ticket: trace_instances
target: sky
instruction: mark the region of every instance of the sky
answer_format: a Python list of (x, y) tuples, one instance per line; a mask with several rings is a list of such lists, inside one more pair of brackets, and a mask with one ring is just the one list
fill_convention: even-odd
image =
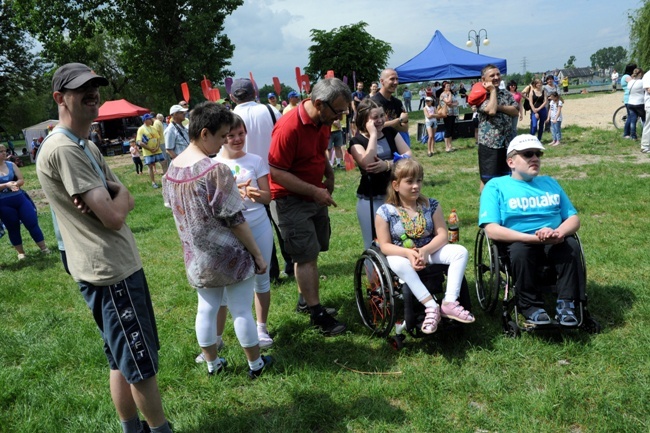
[(388, 67), (397, 67), (423, 51), (437, 29), (455, 46), (476, 52), (476, 47), (466, 48), (469, 30), (486, 29), (490, 44), (480, 47), (480, 54), (507, 59), (508, 73), (539, 72), (561, 68), (573, 54), (576, 58), (575, 67), (590, 67), (590, 56), (602, 48), (620, 45), (629, 50), (629, 28), (628, 15), (641, 7), (641, 0), (500, 0), (489, 2), (477, 0), (358, 0), (336, 1), (294, 0), (245, 0), (243, 4), (225, 20), (225, 32), (236, 46), (229, 70), (235, 71), (235, 77), (247, 77), (251, 71), (258, 85), (272, 84), (272, 77), (277, 77), (288, 86), (296, 87), (294, 67), (299, 66), (303, 71), (308, 62), (308, 48), (311, 44), (310, 29), (329, 30), (361, 21), (367, 22), (366, 31), (374, 37), (390, 44), (393, 50), (388, 62)]

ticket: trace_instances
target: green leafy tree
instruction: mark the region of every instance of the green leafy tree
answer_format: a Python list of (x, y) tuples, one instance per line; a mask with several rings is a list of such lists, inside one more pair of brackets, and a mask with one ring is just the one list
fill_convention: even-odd
[(244, 0), (194, 0), (190, 2), (183, 0), (14, 0), (20, 25), (31, 32), (44, 47), (43, 57), (57, 65), (72, 61), (86, 63), (111, 81), (110, 97), (130, 97), (135, 103), (161, 111), (167, 109), (171, 103), (182, 99), (181, 82), (189, 82), (192, 99), (203, 100), (200, 84), (204, 74), (215, 83), (232, 74), (227, 68), (235, 47), (223, 32), (225, 18), (242, 4)]
[(591, 66), (596, 69), (607, 69), (621, 65), (626, 61), (628, 53), (621, 45), (616, 47), (608, 47), (600, 49), (590, 56)]
[[(12, 115), (16, 113), (18, 107), (24, 104), (31, 97), (43, 92), (43, 82), (40, 78), (43, 72), (41, 60), (31, 52), (33, 44), (27, 33), (16, 25), (16, 16), (11, 4), (0, 0), (0, 107), (4, 107), (0, 112), (0, 123), (10, 131), (15, 132), (26, 126), (30, 126), (35, 118), (35, 123), (43, 119), (36, 116), (24, 116), (18, 117)], [(45, 114), (41, 108), (39, 115), (43, 116)]]
[[(267, 95), (272, 92), (276, 93), (273, 85), (266, 84), (259, 89), (259, 98), (262, 103), (268, 103)], [(288, 100), (287, 96), (289, 92), (293, 90), (298, 91), (291, 87), (287, 86), (283, 83), (280, 83), (281, 88), (281, 92), (278, 96), (278, 104), (283, 100)]]
[(576, 67), (575, 65), (576, 57), (573, 55), (572, 54), (564, 65), (564, 68), (567, 69), (572, 69)]
[(630, 42), (631, 58), (636, 60), (637, 64), (646, 66), (650, 65), (650, 26), (647, 24), (650, 23), (650, 1), (645, 0), (640, 8), (628, 17), (630, 25)]
[(311, 39), (313, 44), (309, 48), (309, 62), (305, 70), (310, 77), (312, 83), (325, 76), (328, 70), (334, 70), (336, 76), (340, 78), (348, 76), (348, 86), (353, 87), (353, 71), (356, 71), (356, 80), (368, 83), (377, 80), (381, 71), (386, 67), (392, 49), (388, 43), (375, 38), (365, 30), (368, 24), (362, 21), (358, 23), (340, 27), (330, 31), (311, 29)]

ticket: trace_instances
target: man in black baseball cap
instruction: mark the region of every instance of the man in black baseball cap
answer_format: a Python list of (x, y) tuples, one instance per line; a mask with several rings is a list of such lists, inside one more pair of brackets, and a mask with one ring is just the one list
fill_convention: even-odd
[[(157, 382), (159, 342), (154, 313), (148, 287), (134, 236), (126, 222), (127, 216), (134, 207), (134, 198), (109, 167), (98, 148), (87, 137), (93, 120), (97, 117), (100, 103), (99, 86), (108, 86), (108, 81), (83, 64), (71, 63), (58, 68), (53, 77), (53, 97), (58, 107), (59, 123), (42, 144), (37, 162), (36, 171), (43, 190), (57, 219), (65, 249), (67, 266), (91, 312), (104, 340), (104, 350), (110, 369), (110, 390), (124, 433), (140, 433), (144, 431), (159, 433), (170, 433), (171, 429), (165, 417)], [(146, 419), (147, 424), (139, 419), (138, 409)], [(96, 431), (91, 425), (87, 430)]]
[(101, 86), (107, 86), (109, 83), (107, 79), (98, 75), (87, 66), (80, 63), (69, 63), (61, 67), (55, 72), (52, 83), (53, 91), (57, 91), (61, 92), (65, 89), (74, 90), (80, 88), (90, 81), (98, 87)]

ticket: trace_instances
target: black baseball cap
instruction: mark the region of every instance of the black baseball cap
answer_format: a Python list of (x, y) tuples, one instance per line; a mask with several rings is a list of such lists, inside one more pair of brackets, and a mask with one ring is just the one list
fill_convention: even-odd
[(68, 89), (73, 90), (81, 87), (93, 79), (100, 86), (107, 86), (109, 83), (107, 79), (98, 75), (87, 66), (80, 63), (68, 63), (57, 69), (53, 77), (52, 84), (53, 91), (61, 91), (64, 89)]

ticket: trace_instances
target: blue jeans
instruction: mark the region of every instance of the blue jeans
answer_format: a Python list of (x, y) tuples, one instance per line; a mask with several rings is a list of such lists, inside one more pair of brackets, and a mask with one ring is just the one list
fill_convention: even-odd
[(638, 118), (637, 112), (631, 109), (631, 107), (629, 104), (625, 104), (627, 113), (627, 118), (624, 127), (624, 137), (630, 137), (633, 139), (637, 139), (636, 129), (636, 125)]
[(531, 111), (531, 120), (530, 135), (537, 135), (537, 137), (541, 142), (542, 135), (544, 131), (544, 123), (548, 115), (548, 111), (546, 107), (542, 108), (544, 109), (539, 110), (538, 115), (539, 115), (539, 119), (536, 118), (535, 113)]
[(635, 105), (627, 104), (628, 114), (628, 120), (630, 123), (630, 135), (632, 139), (637, 139), (637, 124), (640, 119), (644, 124), (645, 122), (646, 114), (645, 110), (644, 105)]
[(553, 141), (560, 142), (561, 140), (561, 121), (560, 121), (553, 123), (551, 121), (551, 127), (550, 125)]

